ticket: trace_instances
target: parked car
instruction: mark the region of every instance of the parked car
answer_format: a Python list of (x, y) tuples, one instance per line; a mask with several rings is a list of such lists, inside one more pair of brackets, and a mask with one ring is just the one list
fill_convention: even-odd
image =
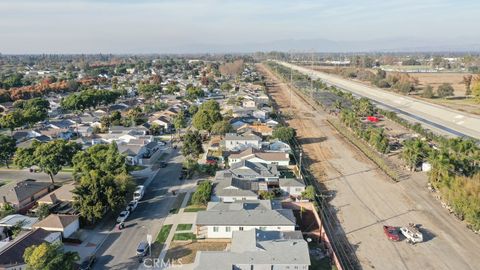
[(117, 221), (117, 223), (125, 222), (125, 221), (128, 217), (130, 213), (130, 211), (124, 210), (126, 211), (122, 211), (119, 215), (116, 221)]
[(132, 212), (135, 210), (138, 204), (138, 201), (137, 200), (133, 200), (129, 202), (126, 208), (127, 211)]
[(423, 235), (418, 228), (418, 225), (411, 223), (407, 224), (409, 225), (400, 228), (401, 233), (407, 238), (407, 242), (413, 244), (418, 243), (423, 241)]
[(143, 257), (146, 256), (149, 250), (149, 246), (147, 242), (140, 242), (137, 248), (136, 252), (137, 256)]
[(143, 197), (145, 191), (145, 187), (142, 185), (138, 185), (140, 186), (137, 186), (135, 192), (134, 190), (133, 199), (134, 200), (140, 201)]
[(400, 239), (400, 235), (399, 230), (397, 227), (384, 225), (383, 228), (384, 232), (388, 239), (392, 240), (393, 241), (399, 241)]
[(159, 164), (160, 168), (165, 168), (166, 167), (168, 163), (164, 162), (160, 162)]
[(96, 260), (96, 256), (94, 255), (92, 255), (88, 257), (80, 264), (79, 269), (80, 270), (88, 270), (93, 269), (93, 266)]

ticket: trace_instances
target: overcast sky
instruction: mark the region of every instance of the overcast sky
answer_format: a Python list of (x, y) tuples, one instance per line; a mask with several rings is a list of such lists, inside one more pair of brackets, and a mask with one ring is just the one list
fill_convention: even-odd
[(0, 53), (152, 53), (194, 51), (213, 45), (217, 48), (228, 47), (233, 44), (239, 50), (253, 43), (269, 43), (281, 40), (326, 39), (336, 41), (359, 41), (381, 39), (394, 39), (402, 37), (438, 40), (459, 38), (466, 41), (480, 43), (480, 0), (333, 0), (300, 1), (286, 0), (155, 0), (0, 0)]

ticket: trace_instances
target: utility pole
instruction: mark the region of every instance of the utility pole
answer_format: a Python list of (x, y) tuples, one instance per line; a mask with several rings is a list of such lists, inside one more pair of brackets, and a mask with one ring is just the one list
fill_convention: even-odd
[(303, 154), (302, 150), (300, 150), (299, 157), (299, 165), (300, 179), (304, 180), (303, 179), (302, 168), (302, 158)]
[(292, 111), (292, 95), (293, 79), (293, 55), (294, 54), (290, 53), (290, 60), (291, 64), (290, 71), (291, 69), (290, 76), (290, 85), (289, 89), (290, 97), (290, 101), (289, 108), (290, 106), (290, 111)]

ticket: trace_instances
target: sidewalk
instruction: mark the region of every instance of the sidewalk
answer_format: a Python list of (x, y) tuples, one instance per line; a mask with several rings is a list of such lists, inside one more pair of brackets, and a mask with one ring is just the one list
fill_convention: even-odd
[(170, 231), (164, 246), (159, 256), (159, 261), (164, 261), (167, 252), (169, 248), (171, 242), (177, 229), (178, 224), (186, 224), (184, 223), (193, 224), (197, 213), (184, 213), (184, 210), (193, 191), (188, 190), (178, 213), (174, 215), (170, 216), (165, 220), (164, 224), (172, 224), (172, 227)]

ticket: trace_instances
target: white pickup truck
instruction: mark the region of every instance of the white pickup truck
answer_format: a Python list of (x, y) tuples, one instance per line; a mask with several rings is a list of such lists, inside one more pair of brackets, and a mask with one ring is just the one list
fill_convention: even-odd
[(143, 197), (145, 189), (146, 188), (142, 185), (138, 185), (140, 186), (137, 186), (133, 194), (133, 200), (140, 201)]

